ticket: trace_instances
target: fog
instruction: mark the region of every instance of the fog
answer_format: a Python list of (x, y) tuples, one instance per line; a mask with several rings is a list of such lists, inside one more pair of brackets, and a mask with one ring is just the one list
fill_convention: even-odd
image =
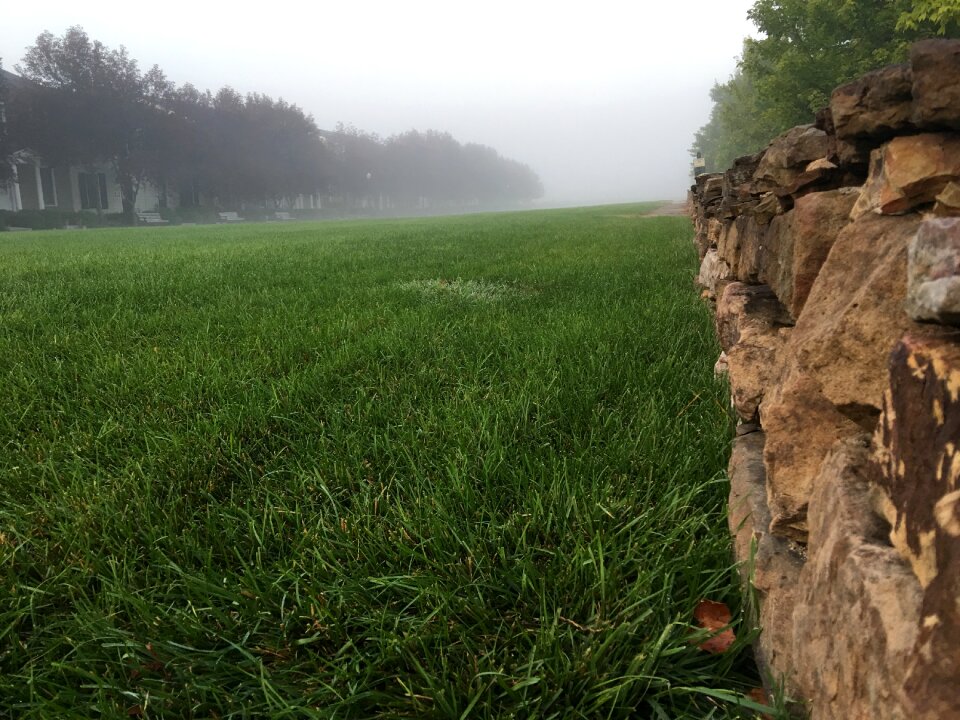
[(313, 115), (319, 127), (329, 129), (342, 122), (385, 137), (413, 128), (447, 130), (462, 142), (484, 143), (538, 171), (545, 187), (544, 205), (576, 204), (682, 198), (689, 184), (692, 135), (709, 118), (711, 85), (731, 75), (744, 37), (754, 31), (745, 15), (753, 0), (695, 0), (652, 4), (603, 0), (582, 3), (534, 0), (490, 1), (478, 3), (425, 0), (241, 5), (170, 0), (163, 3), (7, 3), (0, 25), (0, 58), (11, 71), (38, 34), (46, 30), (60, 36), (70, 25), (81, 25), (91, 37), (111, 47), (125, 46), (144, 69), (157, 63), (173, 82), (215, 90), (227, 84), (242, 93), (260, 92), (295, 103)]

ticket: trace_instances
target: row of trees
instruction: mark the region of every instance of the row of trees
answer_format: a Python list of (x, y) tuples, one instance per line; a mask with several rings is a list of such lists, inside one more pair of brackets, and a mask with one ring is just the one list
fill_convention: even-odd
[(60, 38), (48, 32), (39, 36), (16, 69), (26, 81), (6, 88), (6, 138), (0, 134), (0, 160), (9, 156), (12, 148), (31, 148), (52, 164), (90, 164), (109, 161), (120, 186), (124, 213), (131, 217), (141, 184), (147, 180), (160, 188), (162, 205), (168, 188), (179, 192), (181, 204), (199, 203), (203, 197), (222, 207), (267, 203), (300, 195), (320, 195), (347, 204), (386, 196), (390, 206), (487, 204), (531, 200), (543, 194), (540, 180), (531, 169), (482, 145), (462, 145), (446, 133), (413, 131), (385, 139), (342, 126), (331, 132), (319, 131), (312, 117), (295, 105), (257, 93), (243, 96), (227, 86), (216, 93), (202, 92), (190, 84), (175, 86), (157, 65), (143, 73), (124, 48), (112, 49), (90, 39), (81, 27), (72, 27)]
[(814, 112), (828, 104), (830, 92), (839, 85), (886, 64), (906, 61), (910, 43), (929, 36), (957, 36), (960, 31), (960, 0), (757, 0), (747, 15), (762, 35), (757, 39), (746, 39), (736, 72), (724, 83), (717, 83), (710, 93), (714, 106), (708, 123), (697, 132), (691, 153), (702, 152), (709, 171), (724, 170), (736, 157), (761, 150), (771, 138), (794, 125), (811, 122)]

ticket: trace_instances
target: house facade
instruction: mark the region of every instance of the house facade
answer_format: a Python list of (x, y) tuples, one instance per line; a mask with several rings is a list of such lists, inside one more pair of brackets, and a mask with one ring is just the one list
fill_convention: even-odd
[[(13, 153), (13, 179), (4, 186), (0, 186), (0, 210), (10, 211), (56, 209), (71, 212), (86, 210), (106, 212), (122, 212), (121, 192), (114, 173), (108, 162), (84, 166), (55, 165), (48, 163), (37, 153), (28, 148), (22, 148)], [(137, 211), (156, 211), (160, 204), (160, 194), (157, 188), (145, 181), (139, 189), (136, 205)], [(2, 79), (9, 89), (24, 85), (24, 79), (1, 68)], [(6, 123), (5, 109), (0, 103), (0, 123)]]
[[(114, 213), (122, 211), (121, 192), (113, 171), (107, 163), (87, 166), (57, 166), (44, 163), (43, 159), (29, 150), (21, 150), (14, 155), (14, 178), (5, 188), (0, 188), (0, 209), (9, 211), (56, 209), (71, 212), (89, 210)], [(156, 211), (160, 204), (160, 191), (149, 182), (143, 182), (137, 196), (136, 211)]]

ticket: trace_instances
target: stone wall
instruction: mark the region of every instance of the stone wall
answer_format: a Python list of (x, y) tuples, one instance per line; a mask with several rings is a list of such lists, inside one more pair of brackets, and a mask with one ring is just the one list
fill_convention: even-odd
[(839, 88), (813, 124), (790, 129), (757, 155), (740, 158), (724, 173), (699, 176), (691, 194), (703, 294), (716, 305), (716, 327), (723, 351), (716, 369), (728, 373), (733, 406), (739, 421), (730, 464), (730, 526), (745, 581), (756, 591), (763, 631), (756, 650), (763, 671), (804, 703), (812, 718), (909, 718), (913, 720), (960, 718), (960, 251), (960, 41), (944, 40), (916, 43), (908, 64), (884, 68)]

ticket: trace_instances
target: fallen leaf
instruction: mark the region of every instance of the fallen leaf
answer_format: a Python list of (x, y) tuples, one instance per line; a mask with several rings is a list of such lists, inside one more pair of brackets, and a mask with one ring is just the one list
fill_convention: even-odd
[(728, 626), (733, 618), (728, 606), (724, 603), (701, 599), (694, 611), (694, 618), (700, 626), (715, 634), (697, 646), (704, 651), (716, 654), (723, 653), (731, 647), (736, 639), (734, 631)]
[[(758, 704), (766, 706), (770, 704), (765, 691), (761, 688), (753, 688), (747, 693), (746, 697), (750, 700)], [(760, 715), (761, 720), (773, 720), (772, 716), (765, 714)]]

